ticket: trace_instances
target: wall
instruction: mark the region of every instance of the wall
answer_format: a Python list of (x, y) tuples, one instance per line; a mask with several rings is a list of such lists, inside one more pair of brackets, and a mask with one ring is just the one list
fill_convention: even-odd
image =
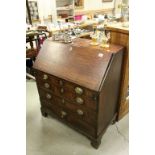
[(121, 13), (121, 9), (117, 7), (119, 6), (118, 5), (122, 3), (122, 0), (116, 0), (115, 3), (115, 16), (117, 14), (119, 17)]
[(50, 15), (55, 13), (55, 0), (27, 0), (30, 1), (37, 1), (38, 7), (39, 17), (42, 21), (43, 18), (48, 18), (48, 15)]
[(49, 16), (47, 15), (51, 15), (52, 9), (52, 4), (53, 6), (52, 1), (55, 1), (53, 0), (37, 0), (38, 2), (38, 7), (40, 16), (43, 18), (43, 17), (46, 18)]
[(84, 10), (95, 10), (99, 9), (97, 10), (101, 9), (110, 8), (114, 8), (114, 4), (114, 0), (113, 1), (113, 2), (102, 2), (102, 0), (84, 0)]
[[(51, 15), (52, 13), (52, 17), (55, 21), (56, 17), (56, 10), (55, 12), (56, 4), (56, 0), (28, 0), (31, 1), (36, 1), (38, 2), (38, 6), (39, 16), (41, 20), (48, 17), (48, 15)], [(111, 2), (102, 2), (102, 0), (84, 0), (84, 9), (82, 10), (98, 10), (103, 9), (114, 8), (114, 6), (118, 6), (118, 4), (120, 4), (122, 0), (114, 0)], [(116, 8), (115, 11), (115, 13), (120, 12), (120, 9)]]
[(115, 13), (120, 13), (120, 8), (119, 10), (118, 5), (122, 3), (122, 2), (128, 4), (129, 0), (114, 0), (111, 2), (102, 2), (102, 0), (84, 0), (84, 9), (82, 10), (91, 10), (104, 9), (115, 8)]
[(115, 3), (115, 15), (120, 16), (121, 16), (121, 8), (118, 8), (118, 5), (122, 3), (129, 5), (129, 0), (116, 0)]

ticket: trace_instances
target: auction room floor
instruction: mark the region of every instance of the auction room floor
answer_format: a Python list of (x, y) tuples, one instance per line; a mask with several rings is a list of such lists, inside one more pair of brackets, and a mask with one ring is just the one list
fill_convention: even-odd
[(129, 133), (128, 115), (124, 117), (121, 121), (114, 125), (110, 125), (108, 129), (102, 138), (102, 142), (98, 150), (97, 150), (90, 146), (90, 141), (84, 136), (75, 131), (51, 117), (43, 118), (40, 112), (40, 103), (38, 94), (35, 81), (33, 80), (27, 80), (26, 83), (27, 91), (26, 89), (27, 96), (26, 94), (27, 100), (26, 102), (27, 106), (26, 114), (27, 120), (26, 119), (27, 131), (27, 155), (128, 155), (129, 153), (128, 135)]

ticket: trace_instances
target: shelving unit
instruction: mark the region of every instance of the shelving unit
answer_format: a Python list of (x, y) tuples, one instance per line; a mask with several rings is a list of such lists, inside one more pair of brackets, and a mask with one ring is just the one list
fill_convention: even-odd
[(74, 0), (56, 0), (56, 8), (57, 20), (64, 20), (68, 19), (73, 20), (74, 18)]

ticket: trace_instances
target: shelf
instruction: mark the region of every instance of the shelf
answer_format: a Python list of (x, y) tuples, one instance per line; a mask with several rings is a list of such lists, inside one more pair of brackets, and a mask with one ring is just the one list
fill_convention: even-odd
[(69, 11), (67, 10), (73, 10), (73, 6), (72, 8), (64, 7), (57, 7), (57, 11), (67, 11), (65, 10)]
[(68, 17), (63, 17), (57, 19), (63, 19), (74, 18), (74, 16), (66, 16)]
[[(56, 0), (56, 8), (57, 20), (62, 20), (69, 19), (73, 18), (74, 20), (74, 0)], [(58, 17), (62, 16), (61, 17), (61, 18)]]
[(70, 16), (66, 17), (66, 19), (70, 18), (74, 18), (74, 16)]

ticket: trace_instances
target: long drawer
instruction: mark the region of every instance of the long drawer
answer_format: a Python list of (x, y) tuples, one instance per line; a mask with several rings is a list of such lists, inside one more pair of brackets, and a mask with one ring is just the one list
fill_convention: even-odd
[(40, 87), (45, 88), (45, 89), (50, 91), (57, 96), (63, 97), (65, 99), (75, 103), (79, 105), (81, 104), (85, 104), (88, 108), (95, 110), (97, 109), (97, 104), (96, 106), (97, 100), (97, 93), (88, 89), (82, 87), (70, 82), (58, 78), (44, 73), (39, 71), (36, 72), (36, 77), (37, 85)]
[(45, 110), (49, 112), (48, 113), (55, 116), (60, 120), (64, 122), (65, 122), (78, 130), (80, 130), (82, 132), (88, 133), (88, 135), (96, 136), (95, 135), (95, 131), (96, 131), (95, 127), (94, 127), (91, 125), (85, 122), (80, 118), (76, 117), (76, 115), (74, 115), (74, 114), (70, 112), (71, 111), (63, 107), (54, 105), (51, 105), (51, 103), (42, 100), (42, 105), (41, 109), (47, 109)]

